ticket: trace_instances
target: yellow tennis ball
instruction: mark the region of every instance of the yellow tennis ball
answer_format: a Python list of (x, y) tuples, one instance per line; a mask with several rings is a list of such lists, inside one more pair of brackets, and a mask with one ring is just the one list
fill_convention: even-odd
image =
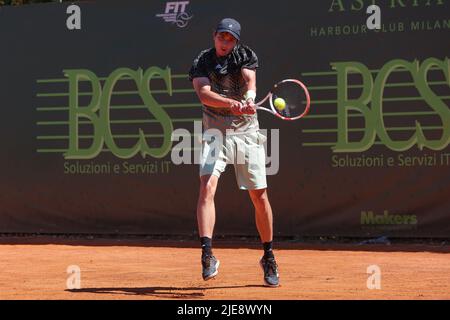
[(286, 103), (284, 99), (280, 98), (276, 98), (274, 101), (274, 105), (279, 111), (280, 109), (280, 111), (285, 109), (286, 105)]

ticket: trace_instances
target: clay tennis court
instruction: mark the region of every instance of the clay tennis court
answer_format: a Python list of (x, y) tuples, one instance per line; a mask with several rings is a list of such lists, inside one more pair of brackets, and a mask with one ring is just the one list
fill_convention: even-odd
[[(433, 244), (405, 244), (380, 245), (287, 243), (279, 243), (276, 252), (280, 270), (281, 288), (267, 288), (262, 286), (262, 273), (258, 264), (261, 252), (257, 242), (215, 242), (215, 254), (221, 262), (220, 273), (215, 280), (204, 282), (201, 277), (200, 252), (196, 241), (183, 241), (96, 239), (65, 239), (46, 237), (22, 238), (0, 238), (1, 271), (0, 276), (0, 299), (7, 299), (242, 299), (450, 299), (450, 248), (445, 242)], [(381, 270), (381, 290), (368, 290), (367, 285), (367, 269), (368, 265), (378, 265)], [(81, 270), (81, 290), (67, 290), (66, 283), (69, 276), (66, 271), (69, 265), (78, 265)]]

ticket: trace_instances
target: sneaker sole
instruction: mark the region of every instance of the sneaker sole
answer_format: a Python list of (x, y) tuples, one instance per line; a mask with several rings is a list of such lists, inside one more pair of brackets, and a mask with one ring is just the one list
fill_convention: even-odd
[(212, 274), (210, 276), (202, 278), (205, 280), (203, 281), (206, 281), (210, 280), (217, 276), (218, 272), (219, 264), (220, 266), (220, 262), (221, 261), (217, 260), (216, 269), (216, 271)]
[[(269, 287), (275, 288), (280, 286), (280, 284), (276, 284), (276, 285), (268, 283), (264, 278), (263, 276), (263, 278), (264, 286)], [(261, 268), (264, 274), (264, 268), (260, 260), (260, 264), (259, 262)], [(277, 277), (279, 277), (279, 274), (277, 274)]]

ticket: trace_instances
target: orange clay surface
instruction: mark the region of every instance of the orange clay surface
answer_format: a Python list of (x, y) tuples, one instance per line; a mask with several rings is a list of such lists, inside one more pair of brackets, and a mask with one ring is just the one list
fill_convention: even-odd
[[(148, 240), (93, 240), (72, 240), (41, 238), (28, 240), (23, 238), (0, 238), (0, 299), (221, 299), (286, 299), (290, 300), (305, 299), (450, 299), (450, 246), (414, 244), (382, 246), (376, 245), (278, 243), (275, 252), (279, 266), (281, 286), (277, 288), (262, 287), (262, 272), (258, 263), (262, 251), (257, 244), (215, 242), (214, 254), (221, 261), (219, 276), (205, 283), (201, 277), (200, 254), (197, 242)], [(80, 269), (81, 288), (77, 290), (67, 290), (67, 267), (76, 264)], [(367, 268), (371, 265), (378, 265), (381, 271), (381, 289), (369, 290), (367, 286), (368, 275)]]

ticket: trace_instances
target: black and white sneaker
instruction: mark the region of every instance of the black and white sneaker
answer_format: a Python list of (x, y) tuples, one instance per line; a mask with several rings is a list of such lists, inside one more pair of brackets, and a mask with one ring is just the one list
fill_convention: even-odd
[(279, 276), (277, 262), (276, 264), (275, 258), (266, 258), (262, 257), (260, 261), (260, 265), (263, 270), (264, 274), (264, 282), (266, 286), (273, 287), (278, 287), (279, 285)]
[(218, 273), (218, 268), (220, 264), (220, 261), (216, 259), (213, 255), (203, 255), (202, 258), (202, 276), (205, 281), (209, 280), (215, 277)]

